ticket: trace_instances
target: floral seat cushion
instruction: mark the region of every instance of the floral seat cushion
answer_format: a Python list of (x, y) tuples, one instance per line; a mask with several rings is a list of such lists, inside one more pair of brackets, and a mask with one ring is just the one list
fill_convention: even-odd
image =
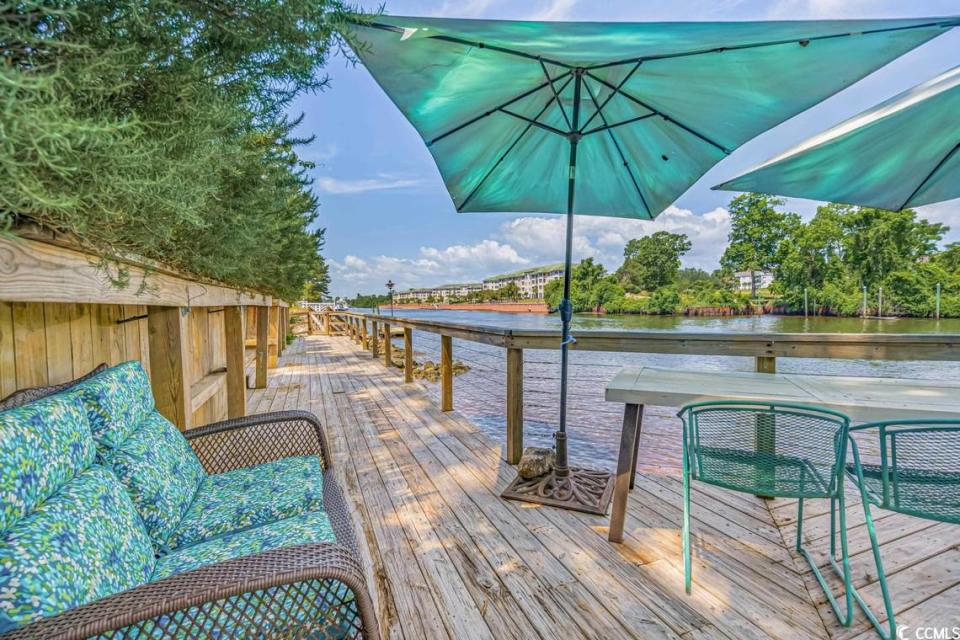
[(144, 584), (154, 571), (155, 559), (153, 546), (125, 489), (110, 471), (94, 462), (94, 447), (83, 407), (75, 394), (61, 394), (0, 413), (0, 494), (3, 498), (0, 539), (0, 632)]
[(335, 542), (336, 538), (328, 516), (323, 511), (315, 511), (266, 524), (239, 532), (224, 535), (175, 550), (163, 556), (158, 560), (151, 579), (153, 581), (222, 561), (284, 547), (315, 542)]
[(173, 549), (214, 537), (313, 511), (323, 510), (323, 478), (319, 459), (315, 455), (285, 458), (255, 466), (237, 469), (217, 475), (208, 475), (203, 479), (188, 511), (166, 544), (167, 548)]
[(156, 548), (163, 548), (190, 506), (206, 474), (199, 460), (187, 441), (174, 425), (156, 411), (148, 378), (140, 363), (131, 361), (106, 370), (75, 388), (83, 399), (98, 453), (127, 488)]
[[(356, 638), (361, 616), (355, 596), (345, 584), (331, 578), (293, 583), (287, 587), (271, 587), (248, 594), (223, 599), (204, 606), (204, 616), (196, 616), (197, 609), (176, 612), (123, 630), (124, 638), (154, 638), (172, 635), (194, 637), (197, 627), (193, 620), (199, 618), (204, 621), (203, 634), (207, 637), (231, 638), (241, 636), (237, 631), (238, 623), (257, 627), (263, 634), (259, 637)], [(311, 512), (175, 550), (159, 560), (152, 577), (154, 581), (230, 559), (284, 547), (317, 542), (336, 542), (328, 517), (322, 512)]]

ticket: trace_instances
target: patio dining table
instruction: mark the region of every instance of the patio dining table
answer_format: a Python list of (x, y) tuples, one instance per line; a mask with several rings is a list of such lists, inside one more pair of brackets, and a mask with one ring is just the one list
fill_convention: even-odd
[[(745, 400), (816, 405), (846, 413), (854, 423), (889, 419), (940, 418), (957, 418), (960, 414), (960, 382), (956, 381), (869, 377), (831, 376), (801, 374), (703, 371), (649, 367), (625, 367), (607, 384), (604, 400), (625, 405), (614, 492), (609, 539), (618, 542), (622, 540), (628, 491), (634, 486), (644, 405), (679, 407), (694, 402), (724, 400)], [(772, 432), (763, 435), (771, 446), (776, 434)]]

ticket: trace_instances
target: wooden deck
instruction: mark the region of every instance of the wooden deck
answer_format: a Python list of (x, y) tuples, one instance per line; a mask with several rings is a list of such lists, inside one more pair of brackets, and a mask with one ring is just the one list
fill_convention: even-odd
[[(404, 384), (399, 371), (386, 369), (346, 338), (312, 336), (293, 343), (270, 374), (268, 388), (250, 393), (250, 412), (300, 408), (316, 412), (327, 427), (342, 484), (352, 503), (385, 638), (731, 638), (875, 638), (859, 611), (852, 630), (839, 627), (804, 564), (791, 550), (796, 518), (795, 501), (762, 499), (694, 484), (694, 587), (692, 596), (684, 595), (680, 546), (680, 482), (667, 458), (678, 455), (678, 426), (665, 417), (651, 422), (640, 443), (657, 449), (657, 470), (643, 472), (628, 503), (625, 545), (610, 545), (605, 538), (609, 519), (500, 500), (499, 493), (515, 474), (502, 460), (502, 448), (457, 412), (441, 413), (418, 383)], [(876, 511), (887, 571), (902, 625), (960, 626), (960, 527)], [(851, 550), (858, 584), (870, 602), (880, 604), (861, 511), (854, 502), (849, 509)], [(825, 503), (808, 504), (805, 535), (816, 549), (826, 550), (829, 521)]]

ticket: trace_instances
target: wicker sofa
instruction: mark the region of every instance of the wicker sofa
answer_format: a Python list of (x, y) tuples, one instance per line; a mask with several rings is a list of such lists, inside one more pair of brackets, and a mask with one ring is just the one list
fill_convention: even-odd
[(65, 385), (21, 392), (0, 404), (0, 630), (5, 638), (252, 637), (377, 638), (378, 631), (344, 500), (334, 479), (327, 441), (316, 417), (306, 412), (279, 412), (226, 421), (180, 433), (156, 411), (147, 376), (138, 362), (128, 362)]

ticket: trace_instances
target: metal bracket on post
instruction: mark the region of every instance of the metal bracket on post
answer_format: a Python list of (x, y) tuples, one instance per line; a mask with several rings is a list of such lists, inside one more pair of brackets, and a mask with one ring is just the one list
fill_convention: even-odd
[[(558, 306), (558, 309), (562, 322), (569, 326), (572, 321), (573, 313), (573, 307), (572, 302), (568, 299), (563, 299)], [(569, 334), (567, 338), (561, 342), (561, 345), (576, 343), (576, 340), (572, 334)]]

